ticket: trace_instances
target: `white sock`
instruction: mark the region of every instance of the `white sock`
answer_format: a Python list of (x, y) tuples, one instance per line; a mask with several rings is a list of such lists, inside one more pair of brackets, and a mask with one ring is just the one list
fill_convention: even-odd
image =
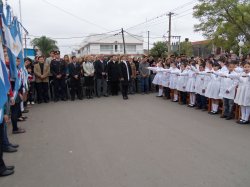
[(192, 105), (195, 105), (196, 96), (193, 92), (191, 96), (192, 96)]
[(214, 112), (218, 112), (218, 109), (219, 105), (218, 104), (214, 104), (214, 109), (213, 110)]
[(246, 107), (245, 106), (241, 106), (241, 119), (244, 120), (245, 120), (246, 112)]
[(159, 91), (158, 96), (162, 96), (163, 92), (163, 89), (161, 88), (159, 88)]
[(20, 103), (21, 107), (21, 110), (23, 113), (24, 109), (24, 105), (23, 101)]
[(248, 121), (249, 121), (250, 113), (250, 106), (246, 106), (246, 108), (245, 119), (243, 120)]
[(178, 99), (178, 94), (174, 94), (174, 101), (177, 101)]
[(191, 106), (193, 102), (192, 92), (191, 94), (190, 92), (190, 96), (189, 99), (190, 97), (190, 102), (189, 102)]

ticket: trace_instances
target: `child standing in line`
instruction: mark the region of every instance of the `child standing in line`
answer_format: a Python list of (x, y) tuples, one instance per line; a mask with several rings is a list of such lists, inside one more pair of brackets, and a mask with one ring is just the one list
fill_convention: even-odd
[(215, 62), (213, 64), (213, 71), (211, 72), (207, 72), (209, 73), (208, 76), (210, 76), (210, 79), (208, 83), (205, 95), (208, 98), (212, 99), (212, 107), (210, 112), (209, 110), (209, 114), (214, 115), (214, 114), (218, 114), (219, 103), (219, 99), (221, 99), (220, 95), (219, 97), (221, 82), (221, 78), (218, 73), (220, 73), (220, 69), (221, 67), (219, 63)]
[(236, 91), (236, 88), (238, 84), (238, 80), (237, 79), (233, 79), (228, 77), (230, 75), (236, 76), (238, 74), (234, 71), (235, 67), (235, 62), (231, 62), (227, 64), (228, 72), (222, 72), (221, 77), (221, 83), (220, 94), (219, 94), (223, 99), (223, 114), (221, 117), (221, 118), (225, 118), (227, 120), (231, 120), (233, 117), (234, 99)]
[[(239, 105), (240, 105), (241, 111), (241, 119), (236, 123), (243, 124), (249, 124), (250, 108), (250, 63), (249, 61), (245, 63), (243, 67), (244, 68), (244, 72), (235, 77), (236, 78), (239, 80), (239, 86), (237, 90), (236, 96), (234, 102)], [(231, 77), (233, 76), (228, 76)]]
[(181, 104), (185, 105), (187, 104), (186, 100), (187, 98), (186, 85), (187, 81), (188, 71), (186, 68), (186, 64), (185, 63), (181, 63), (180, 66), (180, 74), (179, 72), (178, 77), (177, 85), (176, 87), (179, 92), (181, 101)]
[(177, 63), (175, 62), (173, 63), (172, 64), (172, 68), (170, 74), (170, 89), (174, 90), (174, 95), (173, 102), (178, 102), (178, 92), (176, 88), (177, 87), (178, 75), (180, 72), (180, 71), (177, 67)]
[(196, 69), (196, 65), (195, 61), (191, 61), (189, 66), (187, 67), (188, 73), (187, 81), (186, 90), (189, 94), (189, 103), (188, 107), (194, 107), (195, 105), (196, 98), (195, 89), (196, 75), (195, 71), (192, 70), (192, 68)]

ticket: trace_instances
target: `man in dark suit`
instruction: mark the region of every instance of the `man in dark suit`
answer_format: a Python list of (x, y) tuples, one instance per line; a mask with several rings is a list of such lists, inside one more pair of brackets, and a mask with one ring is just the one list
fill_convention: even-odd
[(82, 100), (81, 83), (81, 67), (79, 63), (77, 62), (77, 58), (74, 56), (72, 56), (72, 62), (68, 65), (70, 81), (70, 88), (71, 100), (74, 101), (75, 99), (75, 94), (77, 94), (78, 99)]
[(119, 87), (119, 79), (120, 74), (118, 58), (115, 56), (113, 57), (111, 57), (110, 61), (109, 61), (107, 69), (108, 75), (108, 80), (110, 85), (111, 91), (111, 93), (114, 97), (114, 95), (118, 95)]
[(64, 60), (60, 58), (60, 51), (56, 51), (55, 54), (55, 59), (51, 61), (50, 68), (51, 74), (53, 75), (54, 93), (55, 98), (54, 99), (56, 103), (60, 98), (65, 101), (66, 101), (66, 84), (65, 80), (66, 74), (66, 64)]
[[(105, 62), (103, 57), (101, 54), (97, 59), (97, 61), (95, 63), (95, 72), (97, 88), (97, 97), (100, 97), (102, 95), (106, 97), (108, 97), (107, 90), (107, 62)], [(101, 91), (102, 89), (102, 93)]]
[(127, 100), (128, 98), (128, 91), (129, 81), (131, 80), (131, 76), (132, 72), (130, 64), (126, 61), (126, 56), (122, 56), (121, 58), (120, 65), (120, 77), (122, 88), (122, 95), (124, 100)]

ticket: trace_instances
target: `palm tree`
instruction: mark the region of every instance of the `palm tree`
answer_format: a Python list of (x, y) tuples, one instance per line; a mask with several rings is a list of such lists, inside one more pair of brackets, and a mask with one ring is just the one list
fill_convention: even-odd
[(42, 54), (43, 55), (46, 57), (48, 57), (51, 50), (58, 50), (57, 41), (56, 41), (45, 36), (41, 36), (43, 37), (33, 39), (31, 42), (31, 43), (33, 46), (34, 47), (38, 47)]

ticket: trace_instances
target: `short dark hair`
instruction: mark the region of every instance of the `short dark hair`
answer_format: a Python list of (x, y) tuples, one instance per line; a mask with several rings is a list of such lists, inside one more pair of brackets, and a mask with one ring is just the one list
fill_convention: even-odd
[(38, 60), (41, 58), (45, 58), (42, 56), (38, 56)]
[(71, 59), (74, 60), (72, 59), (76, 58), (76, 56), (72, 56)]

